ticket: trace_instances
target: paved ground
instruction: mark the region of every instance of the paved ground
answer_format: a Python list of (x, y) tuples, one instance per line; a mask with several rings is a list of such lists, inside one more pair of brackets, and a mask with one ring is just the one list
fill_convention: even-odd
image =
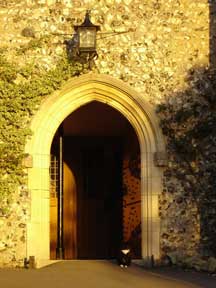
[(205, 272), (187, 271), (183, 271), (182, 269), (173, 267), (160, 267), (152, 269), (148, 272), (155, 274), (159, 276), (173, 279), (183, 281), (188, 283), (192, 283), (193, 285), (197, 285), (198, 287), (215, 288), (216, 288), (216, 277), (214, 276), (209, 275)]
[[(179, 280), (166, 278), (172, 276), (168, 270), (165, 272), (157, 269), (152, 272), (144, 270), (139, 267), (133, 266), (124, 269), (111, 262), (105, 261), (76, 261), (66, 261), (57, 263), (38, 270), (0, 270), (0, 287), (5, 288), (23, 288), (27, 287), (34, 288), (43, 288), (47, 287), (58, 288), (62, 287), (67, 288), (73, 287), (78, 288), (84, 288), (82, 287), (92, 288), (158, 288), (162, 287), (167, 288), (206, 287), (216, 287), (216, 279), (209, 279), (205, 274), (203, 277), (206, 281), (205, 285), (214, 284), (214, 286), (200, 286), (184, 282), (185, 277), (181, 275)], [(214, 280), (215, 282), (210, 283), (210, 280)], [(193, 274), (192, 280), (196, 278)]]

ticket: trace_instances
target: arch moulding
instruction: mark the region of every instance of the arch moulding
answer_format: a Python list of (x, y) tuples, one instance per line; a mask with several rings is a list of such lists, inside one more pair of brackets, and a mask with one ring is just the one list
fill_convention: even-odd
[(31, 122), (31, 127), (33, 135), (26, 145), (25, 152), (32, 157), (32, 167), (28, 169), (28, 185), (31, 195), (31, 199), (30, 218), (27, 225), (27, 248), (26, 257), (35, 256), (36, 262), (38, 267), (49, 263), (50, 259), (49, 252), (50, 238), (49, 233), (50, 229), (49, 200), (49, 180), (50, 150), (54, 135), (62, 121), (75, 110), (84, 105), (93, 101), (98, 101), (107, 104), (119, 111), (132, 125), (139, 139), (141, 155), (141, 208), (142, 250), (142, 255), (143, 259), (148, 261), (153, 254), (155, 260), (160, 259), (160, 221), (158, 213), (158, 197), (162, 189), (162, 168), (164, 161), (156, 158), (164, 155), (165, 151), (164, 143), (156, 117), (149, 103), (145, 101), (143, 96), (138, 93), (126, 84), (109, 76), (94, 74), (88, 74), (73, 79), (67, 82), (62, 89), (57, 91), (45, 99)]

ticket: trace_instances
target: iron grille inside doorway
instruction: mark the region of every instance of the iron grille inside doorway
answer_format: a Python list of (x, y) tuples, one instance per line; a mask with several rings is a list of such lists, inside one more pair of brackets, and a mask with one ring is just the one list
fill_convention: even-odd
[(59, 180), (59, 165), (57, 157), (55, 155), (51, 155), (50, 170), (50, 197), (53, 198), (57, 198), (58, 194)]

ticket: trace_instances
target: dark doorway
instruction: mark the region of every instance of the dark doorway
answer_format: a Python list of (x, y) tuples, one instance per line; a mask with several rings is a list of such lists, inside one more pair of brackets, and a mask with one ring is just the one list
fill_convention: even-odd
[[(121, 241), (122, 235), (122, 212), (121, 165), (121, 149), (120, 140), (114, 139), (95, 138), (84, 137), (80, 138), (66, 137), (65, 142), (65, 153), (74, 170), (77, 186), (77, 258), (82, 259), (106, 259), (115, 257)], [(73, 153), (77, 155), (73, 158)], [(71, 155), (71, 149), (73, 152)]]
[[(131, 207), (129, 211), (127, 206), (123, 205), (127, 183), (123, 183), (125, 176), (123, 170), (128, 157), (135, 154), (139, 155), (139, 148), (138, 141), (133, 129), (127, 120), (118, 112), (107, 105), (97, 102), (93, 102), (80, 108), (67, 117), (62, 124), (64, 132), (63, 158), (64, 166), (64, 205), (63, 226), (65, 259), (108, 259), (115, 258), (122, 242), (131, 235), (130, 230), (134, 233), (134, 229), (140, 224), (139, 208), (138, 206), (138, 219), (135, 219), (134, 212), (137, 208)], [(50, 247), (51, 255), (51, 259), (55, 259), (55, 255), (57, 220), (57, 205), (51, 207), (51, 243)], [(52, 145), (51, 154), (55, 157), (58, 153), (57, 134)], [(126, 198), (133, 197), (135, 192), (129, 186)], [(139, 238), (136, 247), (137, 251), (135, 257), (139, 257), (141, 242)], [(51, 203), (56, 203), (52, 198), (51, 196)], [(127, 185), (135, 185), (132, 182)], [(56, 178), (51, 175), (51, 179)], [(125, 206), (127, 211), (123, 211)], [(139, 202), (139, 198), (135, 205)]]

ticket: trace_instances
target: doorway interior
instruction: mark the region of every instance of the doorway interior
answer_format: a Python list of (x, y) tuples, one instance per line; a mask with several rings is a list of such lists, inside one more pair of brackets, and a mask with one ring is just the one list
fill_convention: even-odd
[[(94, 101), (79, 108), (66, 118), (61, 125), (63, 132), (63, 223), (63, 235), (64, 259), (111, 259), (116, 257), (122, 242), (127, 242), (131, 248), (133, 258), (141, 258), (141, 204), (140, 181), (140, 151), (138, 139), (133, 128), (124, 116), (112, 107), (96, 101)], [(59, 179), (59, 131), (57, 131), (51, 147), (50, 186), (50, 259), (56, 259), (56, 252), (58, 233), (58, 191), (60, 186)]]

